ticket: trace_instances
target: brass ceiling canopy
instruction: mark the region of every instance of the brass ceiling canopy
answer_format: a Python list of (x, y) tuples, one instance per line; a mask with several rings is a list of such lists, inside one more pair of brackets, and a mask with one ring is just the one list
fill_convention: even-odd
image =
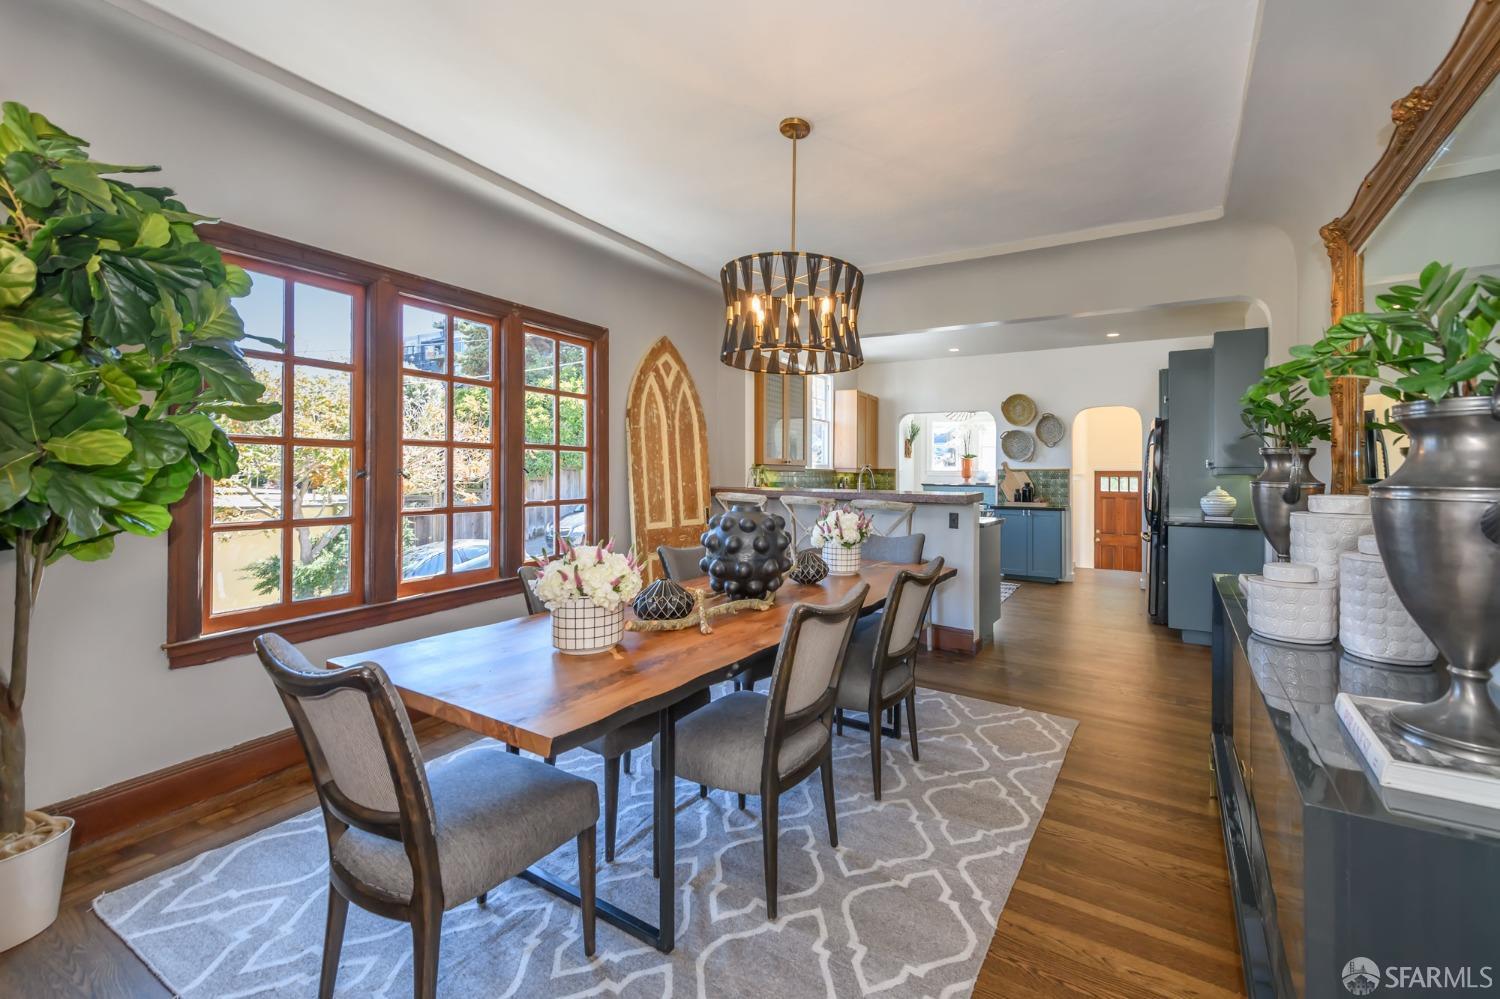
[(789, 250), (755, 252), (727, 262), (720, 272), (726, 308), (726, 326), (720, 358), (726, 365), (743, 370), (772, 373), (815, 374), (853, 370), (864, 362), (856, 325), (864, 280), (860, 269), (838, 257), (796, 250), (796, 186), (798, 142), (810, 135), (811, 123), (799, 116), (782, 119), (778, 131), (792, 142), (791, 226)]

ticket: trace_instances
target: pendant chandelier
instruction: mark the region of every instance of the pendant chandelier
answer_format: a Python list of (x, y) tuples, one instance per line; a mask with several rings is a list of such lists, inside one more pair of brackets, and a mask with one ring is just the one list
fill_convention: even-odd
[(833, 373), (855, 369), (864, 362), (856, 325), (864, 278), (858, 267), (833, 256), (796, 250), (796, 193), (797, 143), (809, 134), (812, 126), (803, 118), (789, 117), (780, 122), (779, 131), (792, 142), (791, 228), (790, 250), (755, 252), (730, 261), (720, 270), (726, 310), (726, 325), (720, 360), (731, 367), (754, 372), (798, 374)]

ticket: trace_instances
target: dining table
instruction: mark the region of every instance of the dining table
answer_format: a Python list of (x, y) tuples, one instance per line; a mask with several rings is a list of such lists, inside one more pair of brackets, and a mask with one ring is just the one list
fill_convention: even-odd
[[(923, 565), (862, 561), (857, 575), (830, 575), (814, 585), (785, 580), (768, 610), (749, 609), (713, 617), (707, 635), (696, 625), (678, 630), (650, 631), (626, 630), (619, 644), (590, 655), (562, 654), (552, 646), (550, 614), (525, 616), (328, 659), (331, 669), (372, 662), (382, 667), (406, 707), (549, 759), (652, 713), (659, 723), (653, 789), (653, 838), (658, 859), (675, 856), (675, 730), (678, 706), (690, 695), (734, 676), (747, 660), (778, 646), (791, 609), (798, 604), (825, 605), (838, 603), (861, 584), (869, 584), (860, 613), (873, 613), (883, 606), (892, 582), (902, 569), (920, 570)], [(600, 897), (596, 902), (597, 917), (666, 953), (673, 949), (675, 933), (675, 864), (659, 862), (658, 910), (655, 924)], [(533, 866), (519, 876), (578, 906), (579, 888)], [(706, 578), (681, 581), (689, 588), (707, 590)], [(940, 582), (954, 577), (955, 569), (944, 570)]]

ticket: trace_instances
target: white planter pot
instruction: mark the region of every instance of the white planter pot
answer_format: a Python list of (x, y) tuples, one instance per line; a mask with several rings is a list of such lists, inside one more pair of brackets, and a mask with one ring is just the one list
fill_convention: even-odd
[(1292, 562), (1309, 563), (1317, 566), (1320, 579), (1338, 580), (1339, 562), (1342, 553), (1356, 551), (1359, 537), (1373, 532), (1368, 497), (1345, 495), (1316, 495), (1308, 497), (1308, 510), (1290, 513), (1291, 533), (1290, 558)]
[(0, 918), (0, 953), (5, 951), (40, 933), (53, 923), (57, 917), (73, 823), (72, 819), (66, 819), (67, 826), (65, 830), (39, 846), (0, 861)]
[(1359, 537), (1358, 552), (1343, 553), (1340, 562), (1340, 641), (1346, 651), (1368, 660), (1407, 665), (1425, 665), (1437, 659), (1438, 650), (1412, 619), (1392, 587), (1373, 535)]
[(604, 651), (614, 646), (621, 640), (624, 630), (624, 606), (620, 605), (612, 610), (600, 607), (589, 600), (575, 599), (558, 604), (551, 609), (553, 646), (561, 653), (575, 655), (586, 655)]
[(834, 542), (824, 544), (822, 551), (824, 560), (828, 567), (829, 574), (839, 576), (856, 575), (860, 572), (861, 553), (862, 545), (855, 545), (850, 547)]
[(1329, 643), (1337, 636), (1338, 616), (1338, 587), (1336, 581), (1321, 576), (1313, 566), (1299, 563), (1274, 563), (1266, 566), (1268, 575), (1240, 575), (1240, 582), (1246, 597), (1248, 621), (1253, 632), (1265, 637), (1286, 642), (1317, 645)]

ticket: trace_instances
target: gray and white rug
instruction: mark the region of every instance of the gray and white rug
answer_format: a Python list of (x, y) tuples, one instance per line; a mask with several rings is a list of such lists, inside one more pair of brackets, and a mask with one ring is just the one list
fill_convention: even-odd
[[(922, 762), (913, 764), (906, 740), (884, 739), (883, 801), (872, 799), (867, 735), (849, 731), (834, 744), (840, 848), (829, 848), (816, 774), (781, 800), (779, 919), (766, 921), (757, 801), (742, 813), (731, 794), (716, 792), (701, 801), (694, 786), (678, 782), (676, 871), (680, 890), (676, 951), (665, 956), (600, 921), (595, 959), (583, 960), (577, 908), (516, 879), (491, 894), (487, 908), (468, 903), (445, 914), (438, 991), (445, 997), (621, 996), (634, 997), (968, 996), (1076, 727), (1073, 720), (941, 692), (919, 689), (917, 705)], [(194, 997), (315, 996), (327, 891), (327, 851), (320, 813), (311, 811), (94, 901), (95, 911), (175, 994)], [(410, 929), (351, 907), (338, 982), (340, 996), (410, 996)], [(623, 781), (617, 861), (599, 868), (598, 894), (654, 921), (656, 884), (650, 873), (650, 768), (639, 766)], [(558, 760), (568, 770), (603, 781), (600, 758), (578, 750)], [(569, 881), (577, 876), (572, 843), (542, 863)], [(502, 752), (499, 744), (483, 740), (458, 752)]]
[(1019, 589), (1021, 584), (1012, 582), (1001, 582), (1001, 603), (1007, 600)]

